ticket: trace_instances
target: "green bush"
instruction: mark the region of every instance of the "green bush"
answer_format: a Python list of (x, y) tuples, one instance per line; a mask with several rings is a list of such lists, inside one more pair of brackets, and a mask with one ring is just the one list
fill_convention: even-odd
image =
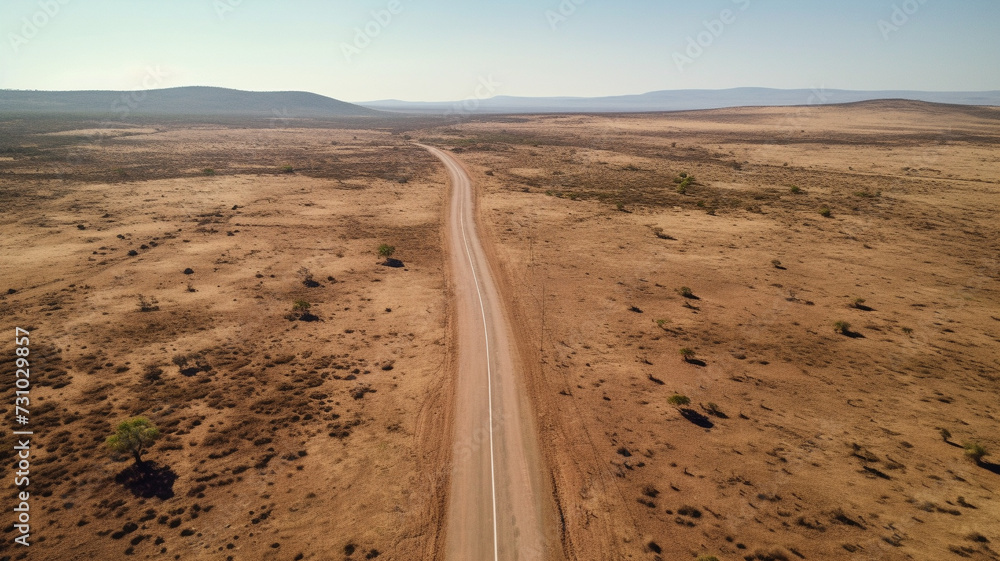
[(694, 296), (692, 291), (689, 287), (683, 286), (677, 289), (678, 294), (685, 298), (691, 298)]
[(970, 442), (963, 443), (963, 447), (965, 451), (965, 456), (977, 464), (982, 464), (982, 459), (989, 454), (988, 450), (982, 445), (976, 442)]
[(685, 406), (690, 404), (690, 398), (684, 395), (680, 394), (672, 394), (667, 400), (668, 403), (679, 407), (681, 406)]
[(694, 359), (696, 355), (695, 351), (689, 348), (682, 348), (678, 351), (684, 361), (688, 362)]
[(795, 194), (800, 194), (803, 190), (799, 187), (794, 185), (789, 188), (790, 193)]
[(395, 251), (395, 247), (384, 243), (377, 248), (379, 256), (387, 259), (391, 258)]
[(850, 333), (850, 329), (851, 325), (849, 322), (843, 321), (837, 321), (834, 325), (834, 330), (838, 333), (844, 335)]
[(821, 216), (826, 217), (828, 218), (832, 216), (832, 211), (829, 206), (824, 205), (818, 211)]

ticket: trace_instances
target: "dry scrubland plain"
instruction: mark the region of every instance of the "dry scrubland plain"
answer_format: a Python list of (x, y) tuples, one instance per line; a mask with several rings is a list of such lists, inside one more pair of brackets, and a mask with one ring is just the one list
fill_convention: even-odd
[[(456, 151), (479, 188), (481, 228), (507, 296), (563, 524), (561, 548), (569, 559), (885, 559), (998, 559), (1000, 467), (966, 461), (960, 444), (975, 439), (1000, 455), (996, 429), (1000, 328), (1000, 234), (994, 214), (1000, 203), (1000, 111), (896, 102), (820, 108), (746, 109), (656, 115), (507, 117), (443, 126), (406, 122), (379, 130), (195, 126), (173, 123), (88, 132), (85, 124), (7, 122), (0, 143), (1, 323), (32, 329), (34, 459), (31, 486), (35, 545), (25, 557), (6, 526), (0, 557), (38, 559), (421, 559), (438, 557), (442, 541), (454, 375), (443, 235), (446, 175), (438, 162), (399, 133)], [(146, 457), (158, 465), (160, 480), (142, 488), (121, 480), (131, 461), (112, 461), (102, 443), (118, 420), (140, 414), (150, 417), (166, 434)], [(373, 250), (381, 243), (393, 244), (404, 267), (383, 267)], [(298, 300), (308, 301), (316, 322), (288, 316)], [(13, 501), (10, 470), (4, 468), (5, 505)], [(691, 398), (685, 407), (667, 402), (674, 393)], [(847, 336), (833, 331), (838, 320), (851, 324)], [(11, 465), (9, 436), (0, 454)], [(139, 294), (155, 309), (140, 312)], [(9, 338), (0, 351), (13, 357)]]
[[(1000, 235), (995, 214), (1000, 203), (1000, 111), (902, 103), (870, 103), (842, 107), (729, 110), (662, 115), (609, 117), (553, 116), (470, 124), (434, 131), (430, 139), (456, 147), (481, 189), (481, 214), (524, 334), (522, 344), (537, 362), (529, 374), (565, 526), (564, 548), (573, 559), (688, 559), (707, 554), (723, 559), (998, 559), (1000, 468), (977, 466), (963, 457), (962, 442), (975, 439), (1000, 454), (997, 430), (1000, 342)], [(675, 392), (691, 398), (685, 415), (667, 401)], [(676, 180), (683, 172), (695, 177), (680, 194)], [(837, 321), (850, 322), (849, 337), (833, 331)], [(697, 353), (691, 363), (681, 360), (681, 347)], [(690, 287), (691, 299), (677, 294), (680, 287)], [(950, 442), (942, 441), (939, 428), (950, 430)]]
[[(30, 328), (35, 385), (31, 410), (36, 437), (31, 484), (34, 530), (29, 559), (246, 559), (419, 558), (434, 545), (440, 514), (437, 486), (445, 479), (424, 467), (441, 465), (448, 448), (440, 446), (447, 398), (447, 305), (440, 223), (445, 199), (444, 176), (430, 155), (384, 133), (351, 130), (186, 128), (115, 130), (97, 139), (85, 131), (53, 136), (25, 136), (1, 162), (3, 291), (0, 312), (4, 326)], [(138, 497), (114, 480), (132, 461), (111, 462), (102, 442), (119, 420), (141, 414), (153, 419), (165, 435), (145, 457), (167, 470)], [(11, 445), (3, 447), (4, 503), (12, 505)], [(403, 267), (383, 267), (375, 250), (381, 242), (394, 245)], [(297, 300), (307, 301), (316, 321), (287, 320)], [(6, 522), (1, 557), (23, 558)], [(147, 298), (158, 309), (140, 312), (138, 294)], [(13, 356), (12, 340), (4, 343), (4, 356)], [(14, 384), (5, 372), (5, 394)]]

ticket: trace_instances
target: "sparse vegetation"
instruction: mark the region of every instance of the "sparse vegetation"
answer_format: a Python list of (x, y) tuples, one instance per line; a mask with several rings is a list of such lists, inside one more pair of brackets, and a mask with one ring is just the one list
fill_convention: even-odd
[(968, 441), (963, 444), (963, 449), (964, 447), (966, 457), (978, 465), (982, 465), (984, 457), (989, 455), (989, 451), (982, 445), (973, 441)]
[(818, 211), (821, 216), (828, 218), (832, 216), (832, 211), (830, 207), (826, 205), (820, 207), (819, 211)]
[(320, 283), (314, 279), (313, 275), (309, 269), (305, 267), (301, 267), (297, 272), (298, 276), (302, 279), (302, 284), (307, 287), (312, 288), (319, 287)]
[(908, 336), (912, 336), (913, 330), (912, 328), (908, 327), (902, 327), (901, 329), (904, 334)]
[(301, 299), (294, 302), (290, 313), (285, 317), (290, 320), (311, 321), (317, 321), (319, 318), (311, 312), (312, 306), (309, 302)]
[(943, 442), (949, 442), (952, 435), (951, 435), (950, 431), (946, 428), (941, 428), (940, 430), (939, 428), (939, 433), (942, 438)]
[(801, 188), (797, 186), (793, 185), (789, 188), (790, 193), (793, 194), (799, 194), (803, 192)]
[(289, 174), (294, 173), (295, 170), (294, 170), (293, 166), (289, 165), (285, 165), (280, 168), (281, 173)]
[(653, 227), (652, 230), (656, 237), (660, 239), (670, 240), (674, 240), (675, 238), (665, 233), (663, 227)]
[(694, 359), (696, 355), (695, 351), (689, 348), (680, 348), (679, 353), (685, 362), (690, 362)]
[(670, 404), (678, 407), (682, 407), (686, 406), (690, 404), (690, 398), (684, 395), (675, 393), (668, 398), (667, 401)]
[(850, 306), (855, 309), (861, 309), (863, 310), (868, 308), (865, 305), (866, 300), (863, 298), (855, 298)]
[(140, 312), (149, 312), (159, 310), (157, 298), (150, 296), (148, 297), (144, 295), (140, 294), (137, 296), (138, 300), (138, 306)]
[(851, 324), (845, 321), (838, 321), (834, 323), (834, 331), (839, 334), (846, 335), (850, 334), (850, 330)]
[(211, 176), (216, 174), (215, 170), (212, 168), (204, 168), (202, 171), (203, 174), (207, 176)]
[(395, 252), (395, 247), (384, 243), (379, 245), (377, 249), (378, 255), (386, 260), (390, 259)]
[(683, 286), (677, 289), (678, 294), (685, 298), (690, 298), (688, 299), (694, 298), (694, 295), (692, 289), (686, 286)]
[(721, 410), (717, 404), (713, 402), (708, 402), (704, 407), (705, 411), (714, 416), (719, 417), (725, 417), (725, 414)]
[(136, 417), (119, 423), (114, 434), (106, 438), (106, 445), (115, 453), (129, 454), (133, 456), (137, 465), (142, 465), (142, 454), (150, 448), (160, 435), (159, 431), (155, 425), (145, 417)]
[(777, 269), (781, 269), (783, 268), (782, 263), (780, 260), (776, 259), (772, 259), (771, 263), (773, 267)]

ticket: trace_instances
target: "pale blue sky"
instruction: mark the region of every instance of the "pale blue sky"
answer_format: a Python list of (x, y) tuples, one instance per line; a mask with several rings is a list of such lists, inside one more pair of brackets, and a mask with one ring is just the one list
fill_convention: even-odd
[[(280, 2), (265, 0), (3, 0), (0, 5), (0, 89), (132, 89), (194, 85), (209, 85), (255, 90), (307, 90), (352, 102), (391, 98), (411, 100), (450, 100), (482, 95), (618, 95), (665, 89), (742, 87), (945, 90), (1000, 90), (1000, 0), (709, 0), (696, 2), (677, 0), (508, 0), (500, 2), (444, 0), (305, 0)], [(385, 25), (372, 15), (391, 6), (400, 8)], [(367, 28), (371, 33), (357, 41), (357, 30)]]

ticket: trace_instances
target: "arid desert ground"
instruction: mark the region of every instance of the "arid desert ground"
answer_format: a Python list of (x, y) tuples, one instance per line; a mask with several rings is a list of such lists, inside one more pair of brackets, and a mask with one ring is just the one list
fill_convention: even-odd
[[(19, 551), (5, 523), (0, 559), (443, 559), (454, 440), (456, 326), (445, 238), (449, 182), (443, 165), (416, 142), (446, 149), (466, 167), (477, 196), (479, 230), (516, 336), (523, 385), (558, 518), (546, 559), (653, 560), (1000, 559), (1000, 440), (997, 423), (1000, 382), (1000, 109), (887, 101), (823, 107), (749, 108), (663, 114), (482, 117), (450, 122), (430, 118), (328, 123), (95, 122), (53, 119), (7, 120), (0, 134), (0, 324), (31, 330), (33, 455), (31, 484), (34, 546)], [(130, 479), (132, 459), (112, 457), (103, 442), (119, 421), (139, 414), (150, 418), (165, 434), (146, 455), (158, 476)], [(9, 436), (2, 447), (5, 496), (14, 501)], [(967, 441), (994, 452), (978, 465), (964, 456)], [(390, 243), (401, 266), (385, 266), (375, 249)], [(12, 336), (0, 345), (2, 357), (14, 357)]]

